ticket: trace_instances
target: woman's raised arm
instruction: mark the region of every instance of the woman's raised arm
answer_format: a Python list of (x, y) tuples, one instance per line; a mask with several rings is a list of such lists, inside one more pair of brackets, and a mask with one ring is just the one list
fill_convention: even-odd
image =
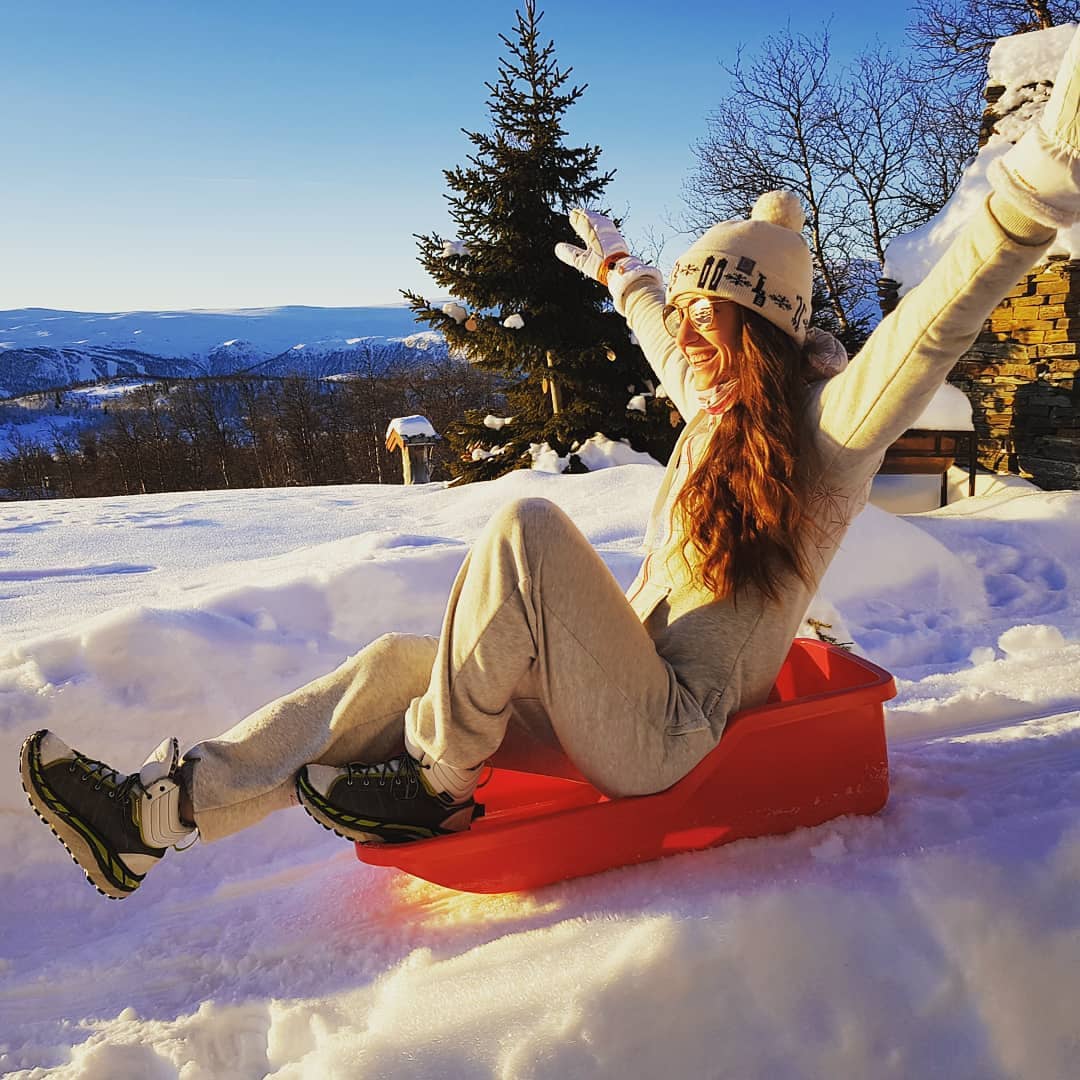
[(575, 209), (570, 212), (570, 224), (586, 246), (582, 249), (565, 243), (556, 244), (555, 252), (560, 260), (608, 287), (617, 311), (626, 318), (648, 361), (670, 398), (686, 421), (701, 409), (692, 385), (689, 366), (673, 340), (663, 328), (664, 282), (659, 270), (628, 254), (628, 244), (610, 219), (596, 212)]
[(818, 402), (819, 447), (826, 460), (835, 467), (865, 468), (872, 471), (878, 457), (920, 414), (961, 355), (970, 347), (992, 309), (1043, 256), (1058, 229), (1080, 220), (1080, 31), (1076, 32), (1059, 70), (1052, 95), (1038, 124), (991, 166), (988, 175), (994, 193), (963, 229), (927, 276), (875, 330), (863, 350), (847, 370), (820, 387)]

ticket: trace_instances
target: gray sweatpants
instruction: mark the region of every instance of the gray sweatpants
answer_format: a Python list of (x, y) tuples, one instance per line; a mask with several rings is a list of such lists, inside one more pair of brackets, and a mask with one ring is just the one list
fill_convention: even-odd
[(185, 754), (196, 822), (204, 840), (214, 840), (257, 822), (270, 812), (295, 802), (294, 777), (304, 763), (379, 762), (402, 750), (405, 725), (414, 744), (454, 766), (471, 767), (488, 760), (505, 767), (583, 777), (610, 795), (630, 795), (661, 791), (685, 775), (716, 743), (710, 731), (667, 734), (685, 707), (695, 708), (600, 557), (564, 513), (546, 500), (528, 499), (507, 504), (485, 527), (455, 580), (439, 639), (394, 633), (380, 637), (332, 672), (263, 707), (219, 737), (194, 746)]

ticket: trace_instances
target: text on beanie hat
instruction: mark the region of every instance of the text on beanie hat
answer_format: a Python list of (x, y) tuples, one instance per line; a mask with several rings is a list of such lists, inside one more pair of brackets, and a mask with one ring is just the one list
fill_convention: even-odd
[(812, 259), (800, 232), (806, 218), (797, 197), (792, 192), (779, 190), (765, 193), (756, 201), (749, 220), (738, 219), (715, 224), (678, 259), (670, 275), (667, 292), (669, 302), (682, 295), (693, 294), (730, 300), (754, 310), (802, 345), (811, 313)]

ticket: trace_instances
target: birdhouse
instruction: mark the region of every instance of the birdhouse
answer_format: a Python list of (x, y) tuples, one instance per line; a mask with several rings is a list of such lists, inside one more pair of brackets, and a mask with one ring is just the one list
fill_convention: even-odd
[(403, 481), (405, 485), (425, 484), (431, 482), (430, 463), (433, 446), (442, 439), (425, 416), (418, 415), (391, 419), (386, 432), (386, 449), (391, 452), (399, 450), (402, 455)]

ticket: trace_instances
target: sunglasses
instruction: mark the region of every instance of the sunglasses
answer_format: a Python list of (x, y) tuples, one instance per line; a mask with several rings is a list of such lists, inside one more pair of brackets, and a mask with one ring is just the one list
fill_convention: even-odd
[(665, 305), (662, 312), (662, 317), (664, 328), (672, 338), (677, 337), (684, 321), (688, 318), (694, 330), (698, 332), (705, 332), (715, 329), (718, 324), (717, 312), (720, 305), (731, 302), (724, 300), (715, 300), (705, 297), (699, 297), (692, 300), (684, 307), (672, 304)]

